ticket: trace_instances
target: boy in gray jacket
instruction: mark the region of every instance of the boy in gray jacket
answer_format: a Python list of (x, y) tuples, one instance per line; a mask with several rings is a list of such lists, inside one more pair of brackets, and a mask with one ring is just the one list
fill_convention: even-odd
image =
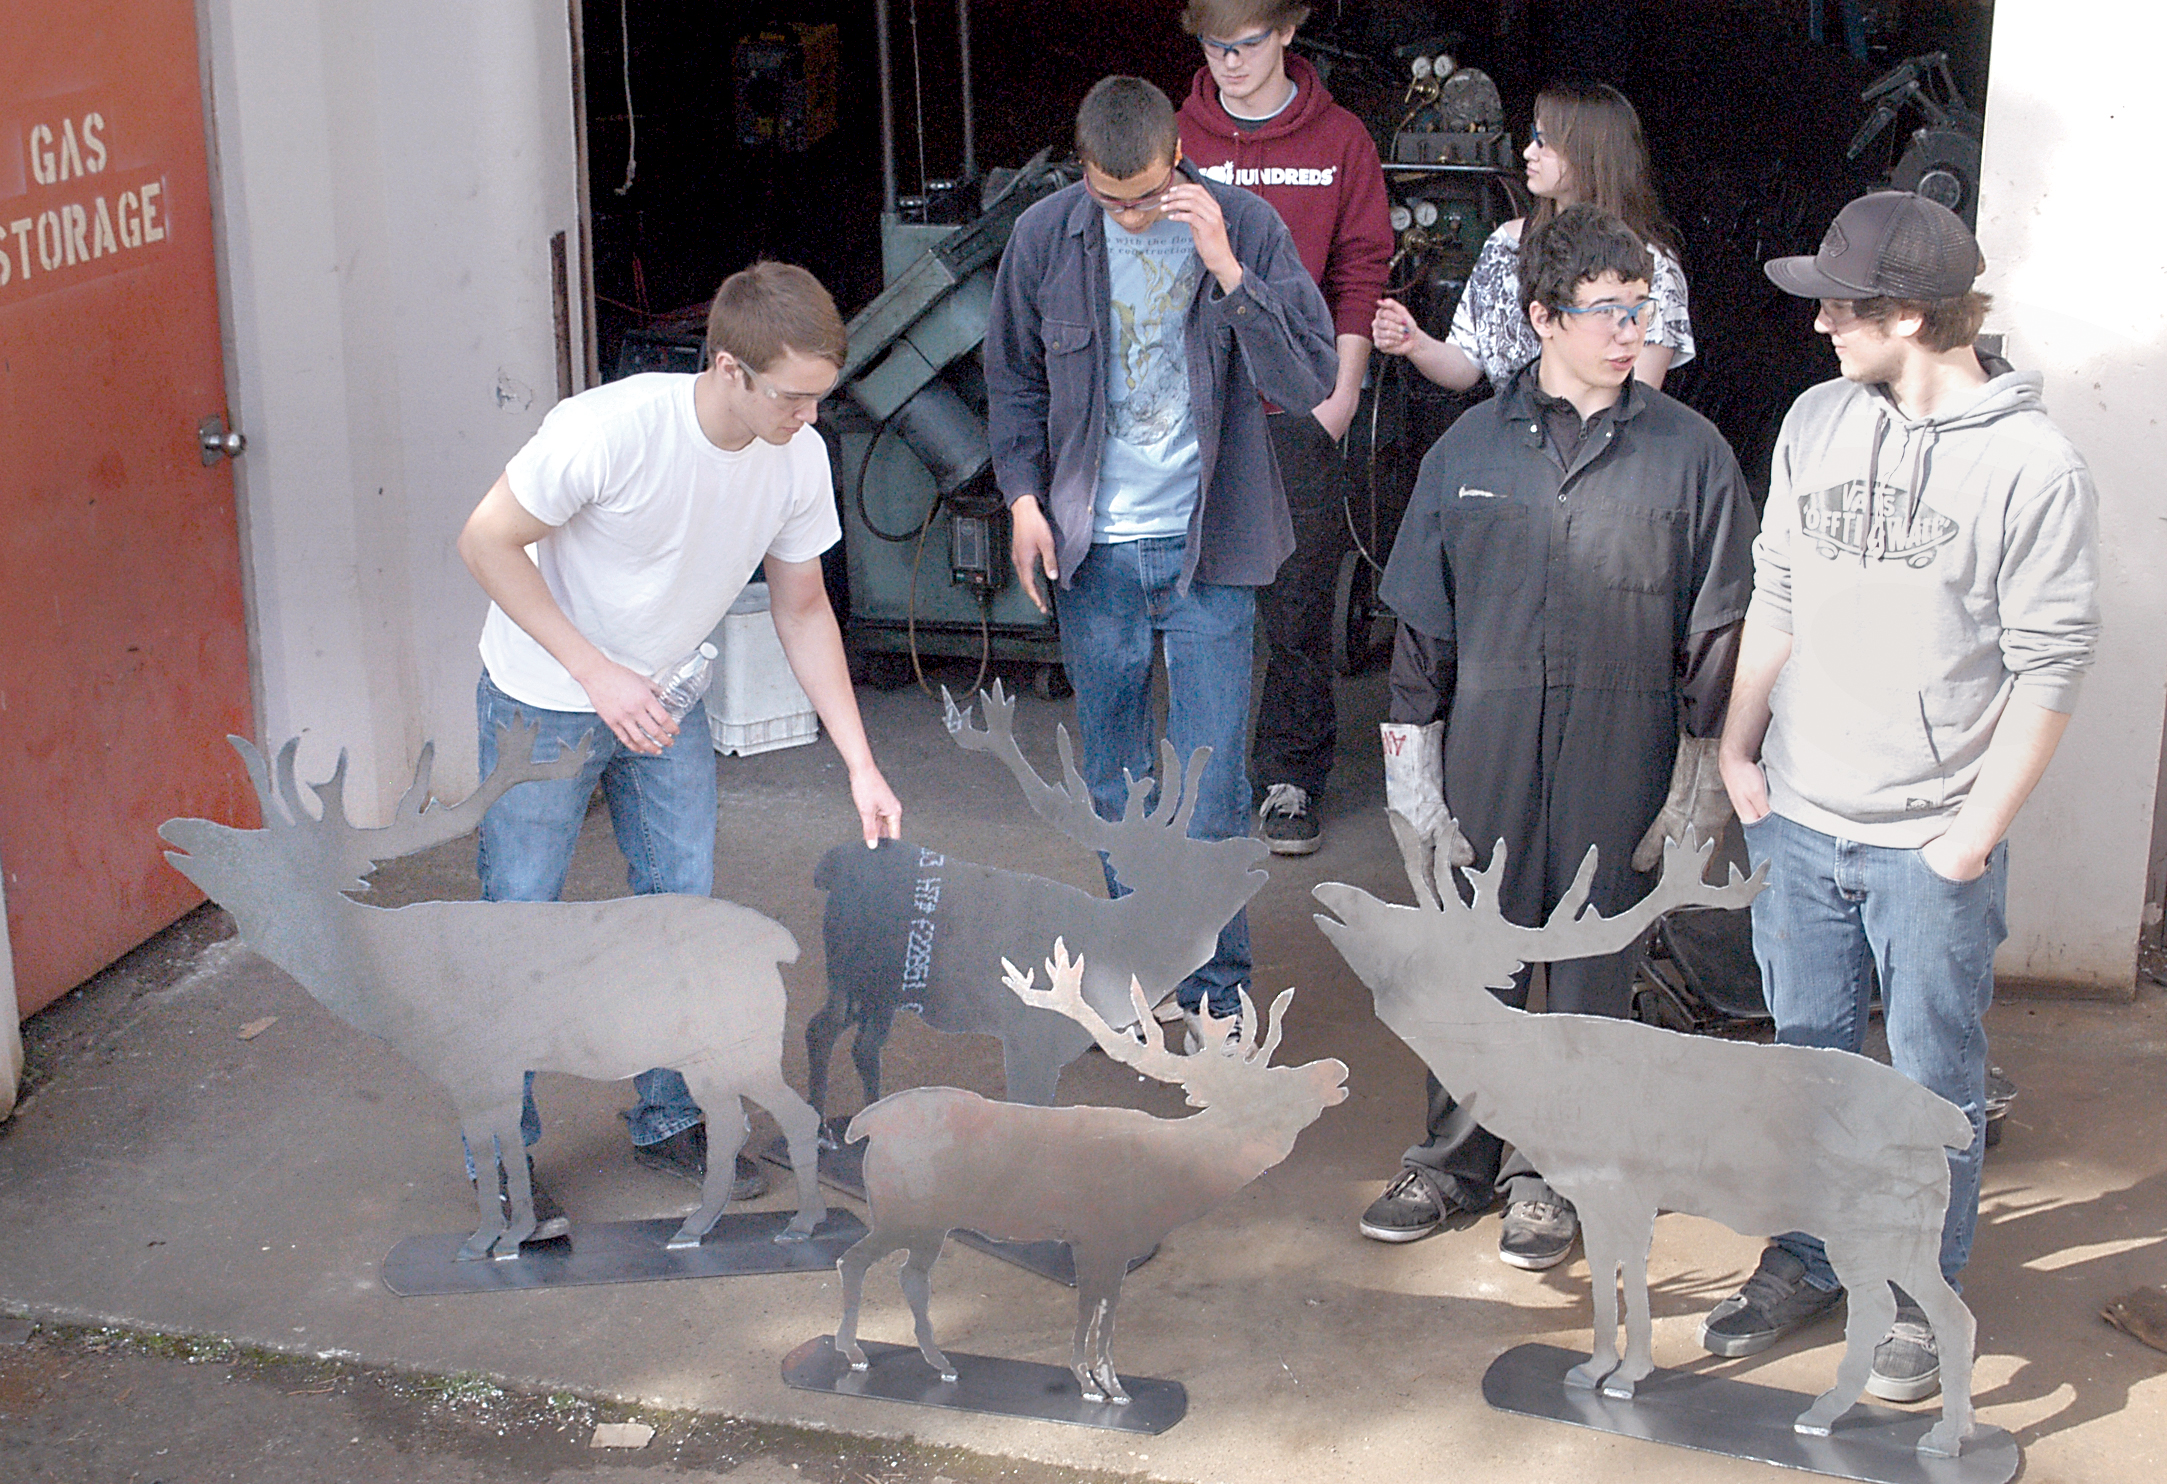
[[(1045, 611), (1040, 575), (1057, 586), (1063, 662), (1076, 693), (1082, 772), (1100, 815), (1120, 819), (1129, 778), (1154, 775), (1153, 653), (1163, 647), (1168, 687), (1165, 734), (1184, 761), (1198, 745), (1211, 747), (1188, 826), (1192, 838), (1214, 840), (1247, 834), (1250, 791), (1245, 766), (1256, 588), (1269, 583), (1295, 542), (1261, 400), (1312, 408), (1330, 395), (1338, 368), (1331, 317), (1280, 216), (1257, 194), (1201, 178), (1182, 159), (1172, 102), (1146, 79), (1116, 75), (1094, 84), (1077, 111), (1076, 144), (1084, 178), (1026, 210), (1003, 251), (983, 351), (993, 472), (1013, 518), (1011, 557), (1024, 591)], [(1252, 968), (1246, 916), (1238, 912), (1221, 932), (1215, 957), (1177, 990), (1183, 1010), (1235, 1015)]]
[[(1971, 286), (1983, 263), (1973, 238), (1953, 212), (1905, 192), (1880, 192), (1845, 207), (1814, 256), (1773, 260), (1765, 272), (1785, 292), (1822, 301), (1814, 327), (1832, 341), (1843, 376), (1805, 392), (1789, 413), (1779, 439), (1719, 765), (1756, 865), (1768, 864), (1768, 887), (1752, 906), (1755, 949), (1781, 1042), (1859, 1050), (1877, 971), (1894, 1066), (1965, 1110), (1974, 1130), (1970, 1148), (1950, 1153), (1951, 1187), (1940, 1264), (1953, 1283), (1966, 1262), (1976, 1225), (1984, 1128), (1985, 1016), (2004, 927), (2007, 828), (2053, 756), (2097, 640), (2095, 497), (2085, 462), (2043, 412), (2037, 374), (2018, 374), (1972, 347), (1989, 301)], [(1773, 1239), (1746, 1285), (1702, 1321), (1703, 1345), (1722, 1356), (1754, 1354), (1844, 1297), (1817, 1239), (1792, 1232)], [(1867, 1390), (1884, 1400), (1915, 1401), (1939, 1389), (1938, 1353), (1923, 1313), (1898, 1289), (1896, 1323), (1877, 1351)]]

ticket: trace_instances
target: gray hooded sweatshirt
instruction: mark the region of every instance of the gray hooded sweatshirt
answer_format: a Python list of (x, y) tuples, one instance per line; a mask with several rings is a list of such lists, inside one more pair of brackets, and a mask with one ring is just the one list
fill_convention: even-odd
[(1775, 682), (1763, 755), (1773, 811), (1822, 833), (1877, 846), (1914, 849), (1941, 835), (1972, 786), (2002, 711), (2013, 696), (2061, 713), (2071, 709), (2098, 635), (2096, 497), (2085, 462), (2044, 412), (2037, 373), (2004, 372), (1959, 404), (1919, 421), (1906, 418), (1883, 387), (1829, 381), (1800, 396), (1786, 418), (1774, 456), (1770, 497), (1755, 548), (1755, 590), (1747, 618), (1793, 636), (1793, 652)]

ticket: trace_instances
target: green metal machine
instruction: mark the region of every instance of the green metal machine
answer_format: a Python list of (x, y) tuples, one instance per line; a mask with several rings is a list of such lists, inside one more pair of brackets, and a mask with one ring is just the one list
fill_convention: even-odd
[(963, 171), (955, 182), (927, 182), (922, 196), (900, 197), (896, 193), (886, 0), (876, 10), (881, 55), (884, 204), (881, 223), (885, 291), (849, 322), (850, 353), (840, 381), (847, 398), (830, 420), (839, 443), (837, 466), (850, 596), (846, 641), (876, 679), (901, 679), (921, 656), (950, 656), (1034, 664), (1034, 687), (1049, 695), (1065, 689), (1055, 620), (1038, 612), (1016, 583), (1008, 554), (1009, 518), (991, 475), (980, 348), (991, 309), (994, 273), (1015, 221), (1028, 206), (1075, 178), (1074, 167), (1050, 164), (1044, 152), (1020, 170), (996, 170), (980, 183), (973, 158), (966, 7), (959, 3), (965, 126)]

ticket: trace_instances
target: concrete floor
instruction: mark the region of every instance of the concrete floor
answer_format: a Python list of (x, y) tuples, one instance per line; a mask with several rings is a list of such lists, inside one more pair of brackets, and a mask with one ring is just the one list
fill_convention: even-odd
[[(34, 1094), (0, 1137), (0, 1309), (22, 1316), (218, 1336), (255, 1347), (506, 1380), (646, 1403), (1180, 1480), (1355, 1482), (1436, 1473), (1469, 1479), (1747, 1480), (1765, 1468), (1492, 1412), (1480, 1399), (1481, 1374), (1499, 1352), (1528, 1339), (1584, 1346), (1590, 1310), (1584, 1262), (1532, 1276), (1496, 1261), (1494, 1216), (1403, 1248), (1363, 1241), (1353, 1224), (1418, 1124), (1421, 1070), (1310, 921), (1312, 884), (1339, 879), (1400, 900), (1406, 889), (1381, 820), (1375, 733), (1384, 687), (1376, 675), (1344, 684), (1342, 762), (1322, 852), (1278, 861), (1251, 912), (1261, 988), (1299, 987), (1280, 1061), (1337, 1055), (1351, 1067), (1349, 1098), (1303, 1135), (1292, 1155), (1212, 1216), (1178, 1231), (1128, 1285), (1116, 1357), (1124, 1373), (1180, 1379), (1192, 1396), (1188, 1419), (1156, 1440), (788, 1391), (777, 1368), (793, 1345), (833, 1328), (839, 1293), (833, 1275), (640, 1284), (467, 1298), (397, 1299), (379, 1285), (378, 1264), (403, 1236), (466, 1229), (473, 1217), (449, 1101), (395, 1055), (325, 1014), (282, 973), (231, 942), (189, 942), (190, 972), (154, 993), (92, 987), (31, 1022)], [(1980, 1416), (2018, 1434), (2029, 1481), (2154, 1479), (2167, 1469), (2167, 1361), (2102, 1323), (2103, 1302), (2167, 1271), (2167, 995), (2151, 986), (2135, 1005), (2008, 999), (1991, 1014), (1994, 1055), (2022, 1088), (2003, 1141), (1988, 1159), (1982, 1231), (1966, 1290), (1980, 1322)], [(788, 1075), (803, 1087), (802, 1025), (825, 993), (812, 861), (855, 829), (839, 763), (825, 744), (723, 763), (722, 892), (780, 920), (797, 935)], [(1092, 885), (1096, 862), (1030, 817), (996, 763), (955, 753), (928, 698), (908, 689), (862, 697), (884, 767), (905, 802), (907, 838), (956, 855)], [(1828, 1324), (1775, 1354), (1723, 1363), (1698, 1350), (1695, 1322), (1751, 1268), (1759, 1239), (1675, 1215), (1659, 1222), (1652, 1259), (1658, 1363), (1814, 1392), (1832, 1377), (1839, 1330)], [(690, 1189), (630, 1163), (616, 1116), (629, 1089), (544, 1077), (538, 1167), (578, 1222), (686, 1210)], [(935, 1275), (934, 1318), (948, 1349), (1064, 1362), (1073, 1311), (1069, 1293), (953, 1243)], [(990, 1040), (942, 1037), (905, 1016), (886, 1059), (891, 1086), (940, 1081), (997, 1093), (999, 1058)], [(1090, 1055), (1063, 1078), (1064, 1101), (1118, 1101), (1176, 1115), (1179, 1097)], [(463, 844), (386, 870), (386, 900), (474, 894)], [(599, 816), (583, 843), (573, 894), (616, 895), (622, 872)], [(887, 1266), (868, 1282), (867, 1337), (907, 1341), (907, 1314)], [(1070, 709), (1024, 696), (1017, 729), (1041, 767), (1052, 767), (1052, 728)], [(838, 1109), (855, 1102), (855, 1078), (837, 1057)]]

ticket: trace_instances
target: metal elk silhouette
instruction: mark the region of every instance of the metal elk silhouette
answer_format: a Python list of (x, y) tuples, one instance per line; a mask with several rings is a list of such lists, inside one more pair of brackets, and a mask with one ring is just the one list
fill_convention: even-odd
[[(536, 1227), (519, 1129), (523, 1073), (531, 1068), (615, 1081), (659, 1065), (679, 1070), (707, 1117), (712, 1141), (701, 1203), (670, 1241), (672, 1247), (697, 1245), (727, 1205), (735, 1159), (722, 1130), (743, 1120), (715, 1117), (744, 1094), (768, 1110), (784, 1129), (798, 1173), (798, 1212), (778, 1240), (805, 1239), (825, 1216), (813, 1168), (818, 1116), (785, 1082), (780, 1069), (786, 992), (777, 965), (797, 959), (797, 944), (785, 927), (747, 908), (717, 899), (659, 894), (592, 902), (423, 902), (388, 910), (354, 901), (375, 865), (467, 834), (497, 797), (523, 781), (571, 776), (585, 759), (584, 747), (542, 764), (533, 761), (536, 728), (518, 725), (498, 730), (498, 765), (471, 796), (453, 807), (430, 801), (433, 744), (425, 747), (391, 824), (374, 830), (349, 824), (344, 805), (345, 752), (328, 781), (310, 786), (296, 778), (297, 739), (284, 744), (272, 770), (248, 740), (232, 737), (259, 797), (266, 828), (246, 831), (198, 818), (169, 819), (158, 832), (173, 846), (167, 860), (234, 916), (243, 939), (341, 1019), (382, 1039), (447, 1089), (478, 1167), (479, 1225), (458, 1256), (514, 1258)], [(501, 1169), (509, 1217), (493, 1166)]]
[[(1594, 1289), (1594, 1351), (1567, 1382), (1626, 1399), (1653, 1370), (1646, 1263), (1659, 1210), (1705, 1215), (1747, 1235), (1806, 1229), (1821, 1236), (1849, 1298), (1845, 1350), (1834, 1385), (1795, 1421), (1798, 1432), (1822, 1436), (1859, 1399), (1877, 1345), (1896, 1316), (1890, 1283), (1900, 1284), (1926, 1311), (1942, 1350), (1943, 1419), (1920, 1440), (1920, 1452), (1954, 1456), (1972, 1427), (1973, 1318), (1939, 1271), (1938, 1250), (1950, 1185), (1945, 1149), (1966, 1147), (1972, 1131), (1956, 1107), (1880, 1063), (1839, 1050), (1709, 1040), (1624, 1020), (1570, 1014), (1526, 1015), (1492, 996), (1522, 965), (1623, 950), (1663, 913), (1683, 905), (1744, 906), (1758, 890), (1761, 876), (1711, 887), (1702, 878), (1713, 844), (1668, 842), (1658, 884), (1643, 901), (1610, 919), (1584, 910), (1597, 856), (1592, 847), (1560, 905), (1540, 928), (1503, 920), (1495, 896), (1506, 858), (1500, 842), (1488, 870), (1467, 870), (1473, 900), (1433, 890), (1413, 860), (1411, 831), (1393, 818), (1421, 905), (1390, 905), (1344, 883), (1317, 885), (1318, 924), (1373, 994), (1377, 1014), (1461, 1101), (1459, 1127), (1479, 1122), (1521, 1149), (1578, 1210)], [(1625, 1288), (1625, 1351), (1616, 1349), (1619, 1280)]]
[(1209, 748), (1198, 748), (1184, 769), (1162, 740), (1159, 797), (1147, 810), (1153, 779), (1131, 779), (1121, 820), (1100, 820), (1076, 766), (1067, 729), (1057, 732), (1063, 782), (1048, 785), (1022, 754), (1013, 732), (1014, 703), (997, 683), (984, 698), (986, 726), (980, 730), (943, 690), (947, 727), (960, 748), (998, 757), (1015, 777), (1036, 816), (1083, 845), (1102, 852), (1129, 894), (1110, 900), (1037, 876), (964, 862), (902, 842), (885, 842), (875, 851), (839, 845), (819, 862), (814, 883), (829, 893), (823, 923), (830, 996), (807, 1027), (811, 1103), (825, 1112), (832, 1049), (847, 1025), (857, 1027), (851, 1051), (868, 1102), (879, 1100), (881, 1053), (898, 1009), (910, 1008), (939, 1031), (990, 1034), (1001, 1041), (1006, 1095), (1013, 1103), (1051, 1104), (1062, 1068), (1089, 1047), (1093, 1037), (1072, 1018), (1027, 1004), (991, 982), (985, 968), (1001, 958), (1030, 963), (1056, 935), (1075, 945), (1084, 969), (1082, 996), (1110, 1024), (1129, 1024), (1129, 981), (1138, 980), (1154, 1003), (1211, 958), (1220, 929), (1269, 879), (1257, 866), (1267, 846), (1250, 837), (1205, 842), (1187, 837)]
[(949, 1231), (962, 1227), (1008, 1241), (1059, 1240), (1071, 1244), (1079, 1306), (1070, 1364), (1087, 1401), (1128, 1403), (1110, 1355), (1116, 1308), (1129, 1263), (1150, 1254), (1169, 1231), (1210, 1211), (1289, 1154), (1299, 1133), (1345, 1095), (1346, 1065), (1330, 1058), (1295, 1067), (1271, 1067), (1292, 988), (1275, 999), (1262, 1041), (1246, 994), (1240, 1026), (1191, 1054), (1174, 1054), (1160, 1042), (1140, 986), (1130, 985), (1134, 1029), (1117, 1029), (1081, 993), (1089, 971), (1056, 939), (1047, 991), (1008, 962), (1004, 982), (1021, 1002), (1074, 1021), (1112, 1058), (1153, 1079), (1180, 1085), (1199, 1114), (1167, 1120), (1133, 1109), (1086, 1106), (1043, 1107), (997, 1102), (954, 1088), (926, 1086), (894, 1094), (855, 1115), (846, 1137), (870, 1139), (863, 1168), (872, 1229), (839, 1260), (845, 1302), (834, 1345), (856, 1370), (868, 1365), (855, 1336), (864, 1278), (871, 1264), (900, 1249), (909, 1250), (900, 1275), (923, 1358), (951, 1384), (957, 1373), (937, 1345), (929, 1315), (930, 1273)]

